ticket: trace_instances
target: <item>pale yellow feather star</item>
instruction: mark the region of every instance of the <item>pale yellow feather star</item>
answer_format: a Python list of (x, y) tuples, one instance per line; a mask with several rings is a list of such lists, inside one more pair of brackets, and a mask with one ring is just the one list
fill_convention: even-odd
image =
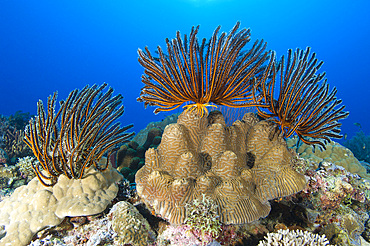
[(191, 112), (195, 110), (196, 110), (197, 114), (200, 115), (201, 119), (204, 115), (204, 111), (208, 116), (208, 111), (207, 107), (213, 107), (217, 108), (217, 106), (212, 104), (206, 103), (191, 103), (193, 104), (189, 104), (182, 107), (185, 108), (185, 111), (190, 111)]

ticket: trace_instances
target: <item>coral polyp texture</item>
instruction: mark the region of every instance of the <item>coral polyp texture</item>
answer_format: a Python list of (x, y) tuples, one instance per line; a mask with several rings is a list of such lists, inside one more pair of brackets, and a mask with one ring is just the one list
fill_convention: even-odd
[(150, 148), (146, 153), (145, 164), (136, 174), (137, 191), (142, 200), (158, 215), (175, 224), (183, 223), (187, 217), (186, 204), (191, 204), (194, 199), (201, 200), (204, 194), (217, 205), (217, 211), (220, 221), (225, 224), (238, 224), (251, 222), (268, 215), (270, 211), (269, 199), (285, 196), (295, 193), (304, 188), (306, 181), (303, 175), (296, 172), (291, 167), (294, 156), (288, 149), (278, 129), (268, 121), (259, 121), (253, 113), (245, 114), (242, 120), (235, 121), (232, 126), (227, 127), (220, 111), (212, 111), (208, 116), (201, 117), (195, 112), (185, 111), (178, 118), (177, 123), (171, 124), (165, 128), (161, 142), (157, 149)]
[(0, 204), (0, 225), (5, 225), (6, 235), (0, 241), (0, 245), (27, 245), (31, 240), (35, 233), (48, 226), (53, 226), (57, 225), (67, 216), (84, 216), (96, 214), (104, 211), (111, 201), (117, 195), (118, 189), (116, 182), (120, 181), (123, 177), (114, 169), (110, 166), (103, 172), (97, 171), (92, 168), (86, 171), (86, 176), (81, 179), (70, 179), (63, 174), (59, 176), (56, 184), (52, 187), (45, 187), (36, 177), (30, 181), (28, 185), (17, 188), (11, 196), (3, 200)]

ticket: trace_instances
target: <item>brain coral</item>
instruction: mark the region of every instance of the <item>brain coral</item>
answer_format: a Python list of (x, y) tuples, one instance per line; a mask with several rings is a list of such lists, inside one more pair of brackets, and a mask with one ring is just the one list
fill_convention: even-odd
[(59, 176), (58, 181), (54, 187), (46, 187), (35, 177), (26, 185), (17, 188), (11, 196), (0, 203), (0, 225), (5, 225), (6, 232), (6, 236), (0, 240), (0, 245), (27, 245), (31, 240), (33, 235), (44, 227), (57, 225), (67, 216), (83, 216), (96, 214), (102, 212), (117, 194), (119, 185), (115, 184), (123, 178), (117, 171), (110, 166), (106, 171), (102, 172), (96, 171), (92, 168), (87, 171), (85, 177), (81, 179), (70, 179), (63, 175)]
[(245, 114), (242, 120), (234, 122), (232, 126), (227, 127), (223, 115), (218, 111), (212, 111), (209, 116), (200, 117), (194, 112), (183, 112), (178, 118), (177, 123), (171, 124), (165, 128), (161, 142), (157, 149), (150, 148), (146, 153), (145, 164), (136, 174), (137, 191), (142, 200), (155, 211), (155, 213), (175, 224), (183, 223), (186, 217), (186, 204), (190, 203), (195, 199), (202, 199), (203, 193), (216, 203), (221, 222), (228, 224), (239, 224), (253, 221), (268, 215), (270, 208), (268, 200), (298, 192), (304, 187), (306, 182), (304, 176), (291, 169), (293, 155), (288, 149), (277, 128), (266, 121), (260, 121), (251, 113)]
[(313, 152), (313, 150), (311, 146), (300, 142), (298, 146), (298, 139), (295, 137), (287, 140), (288, 147), (293, 148), (301, 157), (306, 159), (310, 159), (318, 163), (325, 161), (333, 163), (336, 165), (344, 167), (348, 171), (352, 173), (357, 174), (363, 178), (370, 180), (370, 174), (368, 174), (365, 167), (361, 165), (361, 163), (356, 159), (351, 151), (347, 148), (343, 146), (338, 143), (332, 141), (326, 144), (326, 150)]

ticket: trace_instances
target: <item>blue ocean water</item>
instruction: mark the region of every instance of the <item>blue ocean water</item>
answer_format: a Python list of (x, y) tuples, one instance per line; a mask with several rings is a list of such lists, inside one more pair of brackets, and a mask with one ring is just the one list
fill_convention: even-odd
[(288, 49), (312, 47), (312, 51), (317, 53), (317, 57), (325, 63), (320, 71), (326, 71), (330, 88), (337, 87), (338, 91), (337, 96), (342, 99), (351, 115), (343, 123), (342, 132), (352, 136), (360, 128), (353, 123), (359, 123), (366, 134), (370, 134), (369, 108), (370, 80), (370, 16), (368, 12), (370, 8), (370, 0), (344, 1), (332, 1), (306, 0), (302, 1), (244, 0), (184, 0), (134, 1), (112, 0), (48, 1), (44, 0), (32, 1), (9, 1), (1, 1), (0, 12), (0, 114), (10, 115), (19, 110), (36, 114), (36, 103), (40, 99), (46, 102), (48, 96), (57, 90), (61, 99), (66, 98), (69, 92), (76, 88), (82, 88), (87, 84), (100, 84), (106, 82), (124, 96), (125, 113), (121, 120), (124, 125), (134, 123), (136, 133), (151, 121), (161, 120), (166, 114), (154, 115), (151, 107), (145, 110), (143, 103), (135, 102), (142, 88), (141, 77), (143, 69), (137, 61), (137, 49), (147, 46), (153, 53), (158, 45), (165, 47), (165, 38), (174, 38), (178, 29), (183, 34), (188, 34), (193, 26), (200, 25), (199, 38), (209, 38), (218, 25), (222, 26), (222, 31), (228, 32), (237, 21), (241, 21), (241, 27), (252, 28), (252, 42), (258, 39), (263, 39), (268, 42), (268, 49), (277, 51), (278, 56), (285, 55)]

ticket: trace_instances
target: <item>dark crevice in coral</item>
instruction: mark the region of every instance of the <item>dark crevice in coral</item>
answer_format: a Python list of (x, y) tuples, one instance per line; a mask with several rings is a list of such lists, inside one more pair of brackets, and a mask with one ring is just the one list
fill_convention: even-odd
[(248, 168), (253, 168), (253, 167), (255, 163), (255, 155), (253, 153), (249, 152), (246, 155), (246, 166), (250, 167)]
[(135, 206), (143, 217), (147, 220), (151, 227), (156, 233), (160, 233), (164, 228), (165, 225), (169, 225), (169, 223), (165, 220), (159, 217), (153, 215), (151, 211), (142, 203), (140, 203), (136, 205)]

